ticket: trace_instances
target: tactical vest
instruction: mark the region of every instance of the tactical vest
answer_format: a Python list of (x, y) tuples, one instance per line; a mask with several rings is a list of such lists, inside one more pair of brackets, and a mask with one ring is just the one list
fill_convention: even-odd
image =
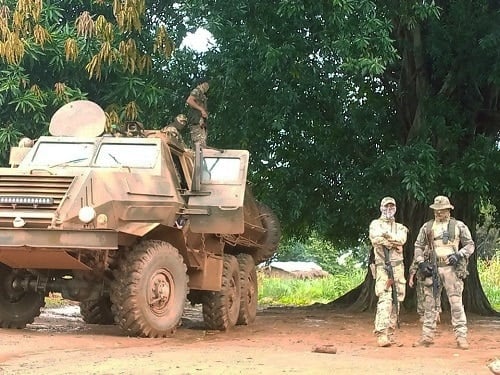
[[(449, 240), (454, 242), (455, 238), (455, 230), (457, 222), (455, 218), (450, 218), (448, 225), (447, 231), (449, 234)], [(426, 222), (425, 227), (426, 232), (430, 232), (432, 229), (434, 223), (434, 219), (433, 219)]]
[[(468, 260), (466, 257), (462, 257), (459, 261), (455, 266), (455, 270), (459, 278), (465, 279), (469, 273), (467, 269), (468, 264)], [(455, 240), (456, 236), (455, 230), (457, 225), (457, 220), (453, 218), (450, 218), (448, 225), (447, 231), (449, 236), (448, 240), (452, 242)], [(425, 230), (427, 233), (433, 230), (434, 218), (425, 223)], [(456, 248), (455, 251), (459, 251)]]

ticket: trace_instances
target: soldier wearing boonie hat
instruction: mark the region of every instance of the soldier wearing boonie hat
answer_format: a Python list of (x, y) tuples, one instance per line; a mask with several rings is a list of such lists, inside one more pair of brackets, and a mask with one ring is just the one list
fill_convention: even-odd
[[(377, 337), (377, 345), (383, 347), (387, 347), (396, 344), (395, 335), (395, 330), (398, 319), (399, 303), (403, 301), (405, 296), (405, 287), (406, 281), (404, 277), (403, 250), (403, 246), (406, 242), (408, 229), (403, 225), (395, 221), (396, 205), (395, 199), (391, 197), (385, 197), (381, 200), (380, 207), (381, 214), (379, 218), (372, 221), (369, 228), (369, 237), (373, 246), (374, 258), (374, 262), (370, 267), (375, 280), (375, 293), (378, 298), (374, 332)], [(386, 263), (384, 247), (388, 250), (389, 259), (387, 261), (391, 264), (394, 276), (394, 283), (397, 293), (397, 310), (395, 307), (392, 295), (392, 287), (388, 285), (388, 271), (385, 269)]]
[(182, 129), (186, 126), (187, 122), (187, 116), (183, 114), (178, 114), (175, 118), (173, 122), (164, 127), (161, 131), (163, 132), (172, 138), (174, 138), (178, 139), (181, 144), (185, 149), (186, 147), (181, 134)]
[(468, 349), (466, 317), (462, 301), (463, 281), (467, 275), (467, 260), (473, 254), (475, 247), (469, 228), (462, 222), (451, 217), (451, 211), (454, 207), (447, 196), (435, 196), (433, 203), (429, 207), (434, 210), (434, 218), (423, 225), (420, 230), (415, 243), (414, 258), (418, 266), (420, 275), (424, 280), (424, 314), (421, 338), (413, 346), (428, 346), (433, 344), (436, 329), (437, 309), (437, 299), (433, 292), (433, 269), (438, 275), (437, 279), (440, 287), (444, 287), (449, 300), (451, 313), (451, 320), (458, 348), (463, 349)]

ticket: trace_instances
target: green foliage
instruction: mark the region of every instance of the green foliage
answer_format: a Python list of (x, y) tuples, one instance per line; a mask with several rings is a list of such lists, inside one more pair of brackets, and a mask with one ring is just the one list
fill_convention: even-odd
[(271, 277), (266, 277), (259, 273), (259, 305), (284, 305), (297, 306), (310, 305), (316, 303), (327, 303), (332, 301), (341, 296), (346, 292), (359, 285), (363, 280), (365, 276), (365, 272), (360, 269), (353, 269), (351, 272), (338, 274), (323, 278), (300, 280), (301, 279), (283, 279)]
[(482, 286), (485, 293), (491, 305), (496, 311), (500, 311), (500, 258), (498, 250), (496, 256), (489, 260), (478, 260), (478, 269)]
[(285, 236), (307, 237), (313, 229), (342, 248), (354, 246), (363, 240), (370, 220), (378, 215), (378, 203), (383, 195), (393, 195), (398, 201), (399, 219), (410, 228), (410, 243), (428, 216), (428, 205), (436, 194), (448, 194), (457, 207), (455, 214), (474, 228), (481, 199), (489, 198), (498, 208), (500, 171), (490, 166), (500, 165), (498, 146), (499, 123), (498, 118), (499, 47), (497, 27), (500, 21), (499, 4), (464, 0), (448, 3), (423, 2), (363, 1), (305, 2), (295, 0), (272, 2), (252, 2), (216, 0), (208, 3), (195, 0), (186, 2), (183, 9), (190, 14), (193, 27), (200, 25), (210, 29), (217, 44), (202, 57), (214, 81), (210, 94), (211, 125), (210, 140), (221, 147), (248, 148), (252, 152), (251, 178), (257, 196), (275, 209), (283, 224)]
[(477, 227), (476, 234), (476, 251), (481, 259), (486, 260), (492, 259), (496, 254), (500, 254), (500, 230), (497, 219), (498, 215), (498, 210), (490, 202), (484, 202), (481, 206), (481, 211), (480, 220)]
[[(51, 117), (60, 106), (72, 100), (85, 99), (94, 101), (119, 120), (137, 120), (143, 122), (147, 128), (157, 128), (168, 122), (184, 109), (184, 102), (191, 80), (186, 76), (170, 80), (167, 68), (175, 45), (179, 45), (186, 33), (186, 28), (181, 22), (185, 15), (174, 1), (145, 1), (143, 10), (141, 1), (128, 2), (126, 11), (122, 2), (102, 2), (73, 0), (47, 2), (30, 2), (15, 14), (17, 22), (22, 22), (22, 27), (12, 25), (17, 1), (6, 1), (2, 3), (2, 46), (0, 65), (0, 146), (2, 150), (0, 164), (6, 164), (10, 146), (15, 145), (21, 136), (36, 138), (47, 133)], [(7, 38), (14, 35), (23, 43), (6, 43)], [(169, 32), (160, 34), (162, 26)]]
[(346, 268), (350, 268), (358, 264), (365, 264), (368, 256), (368, 249), (365, 251), (342, 249), (327, 240), (320, 238), (317, 233), (313, 233), (311, 236), (304, 240), (296, 239), (290, 239), (283, 241), (280, 245), (277, 253), (273, 260), (282, 261), (312, 261), (322, 267), (322, 269), (332, 274), (339, 274), (345, 272)]

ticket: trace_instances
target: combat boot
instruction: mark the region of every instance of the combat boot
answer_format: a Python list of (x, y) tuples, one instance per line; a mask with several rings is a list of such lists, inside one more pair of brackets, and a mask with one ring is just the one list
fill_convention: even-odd
[(464, 337), (458, 337), (456, 341), (457, 341), (457, 345), (459, 349), (466, 350), (470, 349), (469, 348), (469, 344), (466, 338)]
[(387, 347), (391, 346), (391, 341), (390, 343), (388, 336), (384, 334), (382, 334), (377, 337), (377, 345), (383, 348), (387, 348)]
[(394, 329), (390, 328), (389, 328), (387, 336), (391, 345), (392, 346), (399, 347), (403, 346), (403, 344), (397, 340)]
[(426, 337), (423, 336), (411, 346), (416, 347), (428, 347), (434, 343), (432, 338)]

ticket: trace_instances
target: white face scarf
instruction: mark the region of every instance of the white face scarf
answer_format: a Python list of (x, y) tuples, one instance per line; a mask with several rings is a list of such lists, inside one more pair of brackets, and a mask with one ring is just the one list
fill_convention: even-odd
[(382, 218), (388, 220), (394, 220), (396, 211), (396, 206), (392, 205), (387, 205), (385, 206), (381, 206), (380, 209)]

